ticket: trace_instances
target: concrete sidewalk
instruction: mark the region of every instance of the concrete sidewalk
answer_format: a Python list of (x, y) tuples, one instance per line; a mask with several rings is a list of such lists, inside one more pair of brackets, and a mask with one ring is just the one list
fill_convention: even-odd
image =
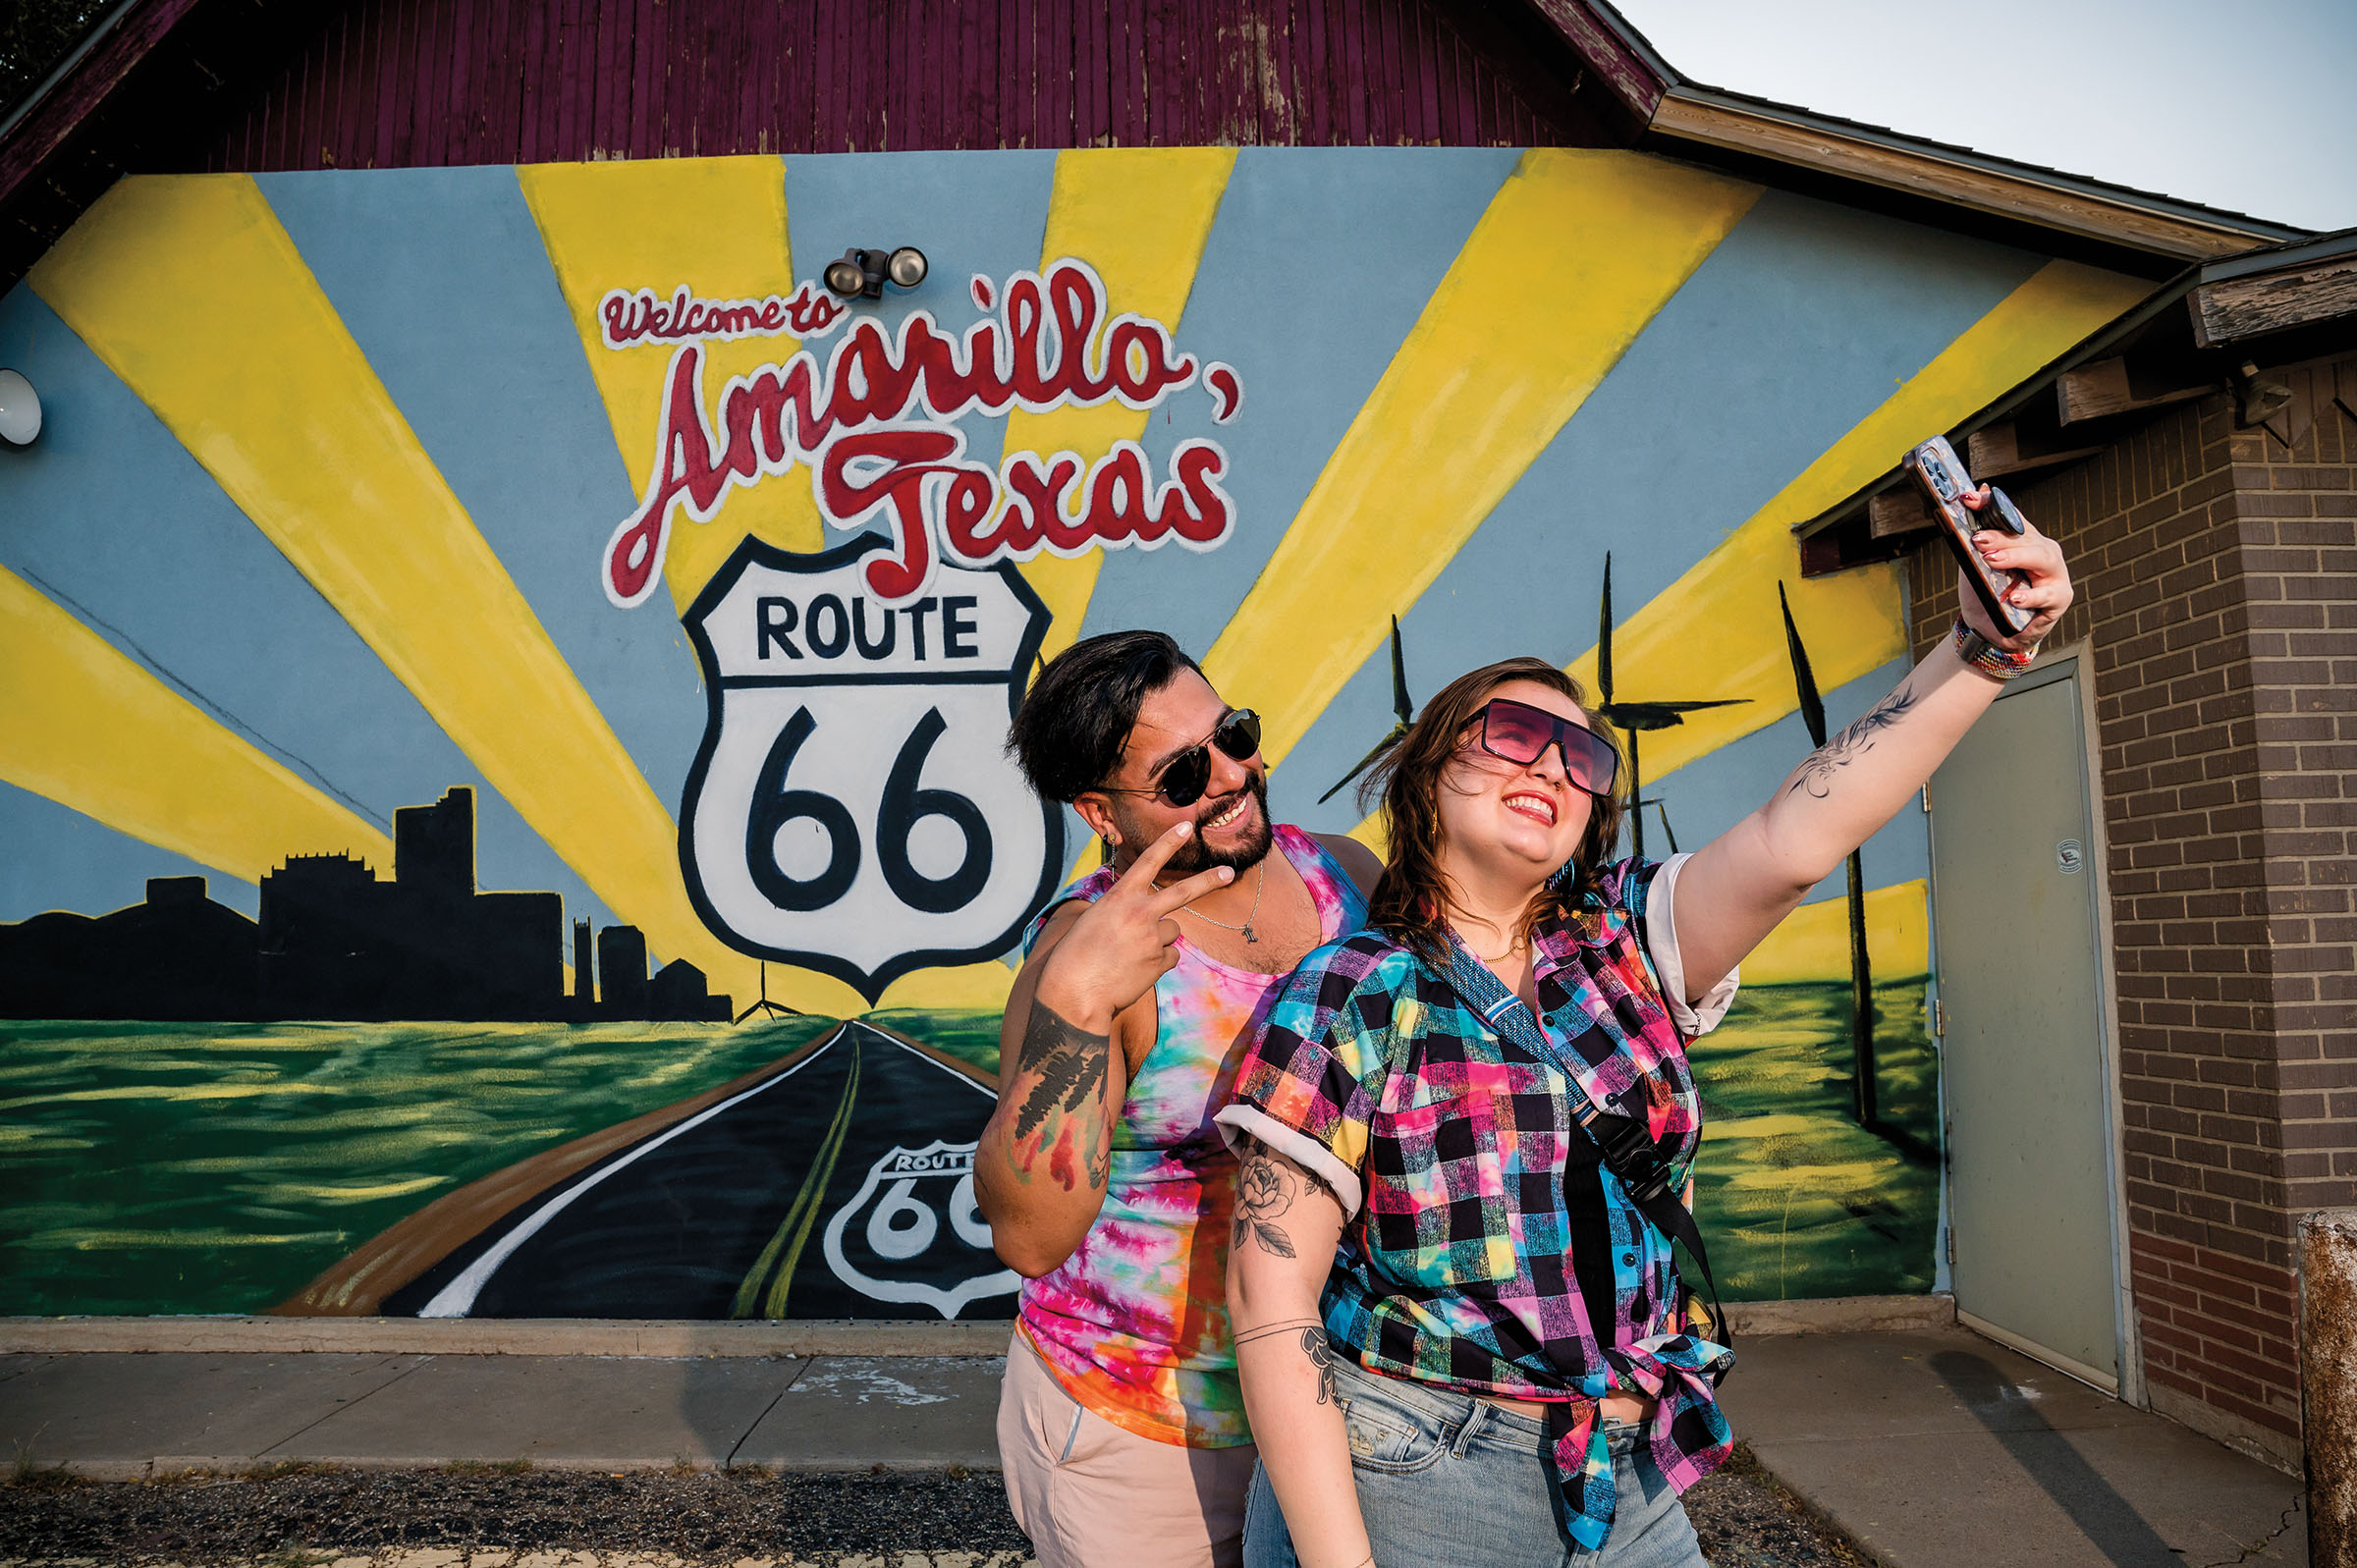
[(0, 1453), (100, 1479), (133, 1480), (191, 1470), (232, 1471), (291, 1462), (401, 1468), (523, 1460), (537, 1466), (614, 1471), (638, 1467), (757, 1465), (808, 1470), (996, 1468), (995, 1413), (1003, 1357), (846, 1357), (654, 1359), (526, 1355), (212, 1354), (153, 1353), (0, 1357)]
[(2160, 1416), (2138, 1410), (1958, 1326), (1926, 1331), (1759, 1338), (1738, 1341), (1739, 1368), (1723, 1389), (1724, 1408), (1764, 1467), (1880, 1562), (1896, 1568), (2281, 1568), (2308, 1563), (2302, 1483)]
[[(993, 1468), (998, 1357), (724, 1356), (687, 1359), (513, 1355), (174, 1352), (13, 1355), (0, 1359), (0, 1453), (105, 1479), (294, 1462), (411, 1467), (466, 1461), (586, 1468), (750, 1465), (815, 1470)], [(1960, 1328), (1746, 1338), (1724, 1399), (1736, 1430), (1772, 1473), (1890, 1568), (2279, 1568), (2307, 1563), (2299, 1483), (2162, 1418), (2132, 1409)]]

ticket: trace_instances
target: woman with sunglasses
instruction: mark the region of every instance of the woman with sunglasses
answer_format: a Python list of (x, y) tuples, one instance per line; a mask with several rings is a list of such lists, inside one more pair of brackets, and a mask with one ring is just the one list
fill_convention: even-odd
[(1616, 751), (1571, 679), (1542, 659), (1512, 659), (1464, 676), (1435, 696), (1369, 781), (1387, 810), (1391, 854), (1364, 931), (1307, 956), (1278, 999), (1219, 1118), (1242, 1158), (1228, 1285), (1243, 1393), (1260, 1453), (1246, 1523), (1245, 1563), (1332, 1568), (1586, 1563), (1650, 1568), (1703, 1564), (1677, 1495), (1724, 1461), (1733, 1443), (1714, 1389), (1733, 1356), (1682, 1289), (1666, 1231), (1691, 1232), (1689, 1166), (1699, 1140), (1699, 1106), (1682, 1042), (1716, 1024), (1733, 995), (1736, 963), (1921, 786), (2071, 601), (2060, 551), (2034, 531), (1976, 537), (1991, 564), (2021, 574), (2011, 598), (2037, 615), (2021, 635), (2000, 638), (1969, 591), (1955, 634), (1873, 709), (1801, 764), (1761, 808), (1698, 852), (1661, 862), (1610, 861), (1625, 804)]

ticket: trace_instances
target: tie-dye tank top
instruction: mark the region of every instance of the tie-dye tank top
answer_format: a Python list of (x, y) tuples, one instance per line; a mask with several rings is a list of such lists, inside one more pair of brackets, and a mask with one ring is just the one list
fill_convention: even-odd
[[(1131, 1083), (1113, 1136), (1108, 1192), (1096, 1222), (1063, 1266), (1022, 1285), (1019, 1325), (1052, 1374), (1071, 1397), (1119, 1427), (1155, 1440), (1194, 1447), (1227, 1447), (1251, 1441), (1237, 1378), (1226, 1302), (1225, 1269), (1236, 1164), (1213, 1121), (1264, 1000), (1284, 978), (1220, 964), (1181, 937), (1176, 966), (1156, 983), (1157, 1037)], [(1303, 878), (1317, 907), (1324, 943), (1364, 924), (1365, 901), (1345, 873), (1302, 830), (1277, 824), (1273, 842)], [(1064, 898), (1094, 901), (1115, 880), (1102, 870), (1068, 890)], [(1026, 949), (1047, 918), (1044, 913), (1026, 935)]]

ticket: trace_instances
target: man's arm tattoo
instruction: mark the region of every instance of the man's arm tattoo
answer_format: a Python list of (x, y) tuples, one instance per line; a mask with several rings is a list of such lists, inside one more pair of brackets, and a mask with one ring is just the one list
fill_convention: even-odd
[(1907, 685), (1895, 689), (1854, 723), (1841, 730), (1802, 763), (1787, 793), (1805, 789), (1813, 798), (1824, 799), (1829, 795), (1834, 773), (1874, 748), (1876, 734), (1899, 722), (1919, 700)]
[(1110, 1036), (1083, 1031), (1034, 1000), (1017, 1055), (1017, 1071), (1038, 1075), (1017, 1112), (1010, 1156), (1020, 1180), (1027, 1182), (1040, 1153), (1049, 1153), (1051, 1173), (1070, 1192), (1080, 1175), (1075, 1157), (1086, 1161), (1085, 1180), (1101, 1188), (1109, 1179), (1110, 1150), (1100, 1108), (1108, 1080), (1111, 1049)]

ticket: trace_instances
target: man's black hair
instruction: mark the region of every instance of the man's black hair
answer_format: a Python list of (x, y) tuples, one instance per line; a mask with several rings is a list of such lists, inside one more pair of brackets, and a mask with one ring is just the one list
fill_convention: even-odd
[(1184, 671), (1200, 669), (1168, 634), (1148, 629), (1105, 633), (1076, 643), (1044, 666), (1013, 721), (1007, 745), (1035, 792), (1044, 799), (1068, 803), (1078, 794), (1104, 784), (1119, 769), (1124, 744), (1145, 699)]

